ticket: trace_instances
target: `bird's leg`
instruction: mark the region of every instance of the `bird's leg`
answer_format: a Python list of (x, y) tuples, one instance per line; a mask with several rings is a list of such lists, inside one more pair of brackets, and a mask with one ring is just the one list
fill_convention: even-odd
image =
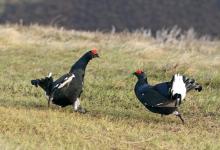
[(80, 101), (78, 97), (74, 103), (74, 107), (73, 105), (74, 108), (74, 111), (78, 111), (80, 105)]
[(48, 109), (50, 107), (50, 103), (53, 99), (53, 97), (49, 96), (48, 101)]
[(48, 109), (50, 106), (50, 99), (48, 99)]
[(180, 118), (183, 124), (184, 124), (184, 119), (182, 117), (181, 113), (177, 112), (179, 111), (174, 111), (174, 113), (173, 114)]
[(78, 97), (74, 103), (73, 108), (74, 106), (74, 111), (77, 112), (82, 113), (86, 113), (86, 110), (80, 106), (80, 100)]
[(183, 119), (181, 114), (176, 115), (181, 119), (182, 123), (183, 125), (184, 123), (184, 119)]

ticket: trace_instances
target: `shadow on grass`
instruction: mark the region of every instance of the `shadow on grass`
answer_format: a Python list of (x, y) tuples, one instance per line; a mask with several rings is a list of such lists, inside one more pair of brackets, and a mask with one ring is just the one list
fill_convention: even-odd
[[(87, 108), (85, 108), (89, 111), (85, 114), (81, 114), (87, 116), (87, 117), (100, 118), (106, 117), (112, 121), (117, 122), (115, 121), (122, 120), (131, 120), (142, 121), (146, 123), (159, 123), (161, 120), (160, 115), (150, 115), (149, 116), (150, 112), (141, 112), (141, 113), (133, 111), (120, 109), (106, 108), (101, 109), (97, 108), (97, 109), (90, 106)], [(59, 113), (65, 112), (69, 112), (71, 116), (73, 114), (72, 107), (70, 106), (64, 108), (60, 108), (60, 107), (53, 104), (52, 104), (49, 109), (47, 106), (47, 102), (45, 99), (45, 102), (40, 101), (26, 100), (19, 100), (13, 101), (10, 99), (0, 99), (0, 107), (11, 108), (21, 109), (32, 110), (30, 109), (42, 111), (49, 110), (58, 110), (61, 112)]]
[[(168, 115), (173, 117), (175, 119), (169, 119), (171, 118), (166, 116), (162, 117), (158, 114), (156, 114), (152, 113), (147, 110), (146, 111), (142, 110), (138, 111), (138, 112), (134, 110), (128, 110), (120, 108), (112, 109), (114, 108), (104, 108), (102, 109), (98, 108), (94, 108), (90, 106), (89, 108), (88, 106), (88, 112), (84, 115), (88, 117), (99, 118), (107, 117), (110, 120), (114, 122), (120, 121), (123, 120), (127, 121), (132, 120), (132, 122), (143, 122), (147, 124), (153, 123), (154, 124), (161, 124), (162, 122), (165, 124), (181, 124), (180, 120), (173, 115)], [(67, 112), (69, 112), (71, 116), (73, 114), (72, 107), (70, 106), (63, 108), (59, 108), (61, 107), (52, 104), (50, 108), (47, 107), (47, 103), (46, 99), (44, 104), (38, 101), (27, 100), (13, 101), (5, 99), (0, 99), (0, 106), (3, 107), (9, 108), (14, 107), (12, 108), (31, 110), (31, 109), (36, 110), (42, 111), (49, 110), (55, 110), (53, 111), (59, 110), (60, 113)], [(199, 112), (201, 113), (184, 113), (183, 116), (185, 119), (194, 118), (204, 118), (208, 117), (215, 118), (220, 118), (220, 114), (216, 112), (211, 112), (203, 113)]]
[(177, 122), (174, 120), (169, 120), (169, 118), (166, 119), (166, 117), (160, 118), (162, 117), (158, 114), (152, 113), (147, 110), (146, 111), (142, 111), (138, 112), (130, 110), (126, 110), (108, 109), (102, 109), (104, 110), (96, 109), (92, 109), (94, 110), (90, 110), (89, 115), (96, 118), (107, 117), (112, 121), (115, 122), (122, 120), (124, 120), (134, 122), (143, 122), (147, 124), (153, 123), (154, 124), (161, 124), (161, 122), (168, 123), (172, 123)]
[[(45, 104), (42, 104), (36, 101), (20, 100), (13, 101), (11, 100), (4, 99), (0, 99), (0, 106), (3, 107), (9, 108), (11, 107), (21, 109), (19, 108), (24, 109), (24, 108), (26, 109), (30, 109), (43, 110), (47, 110), (48, 108), (46, 104), (46, 102), (45, 100)], [(56, 108), (51, 108), (54, 109)]]

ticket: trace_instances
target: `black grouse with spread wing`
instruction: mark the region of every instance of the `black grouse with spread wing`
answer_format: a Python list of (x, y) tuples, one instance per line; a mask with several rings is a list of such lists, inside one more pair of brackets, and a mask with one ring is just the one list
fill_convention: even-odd
[(80, 112), (84, 113), (86, 111), (80, 105), (80, 98), (81, 94), (83, 91), (83, 85), (86, 67), (90, 60), (99, 56), (96, 49), (92, 49), (92, 50), (84, 54), (71, 68), (69, 72), (70, 73), (65, 74), (55, 81), (53, 81), (52, 75), (51, 73), (46, 77), (42, 79), (38, 79), (34, 80), (31, 81), (32, 85), (39, 86), (45, 91), (47, 96), (48, 96), (48, 106), (49, 106), (51, 102), (62, 107), (68, 106), (69, 105), (73, 105), (74, 110)]
[(202, 86), (200, 85), (193, 79), (188, 78), (188, 77), (177, 74), (173, 76), (172, 80), (169, 82), (165, 82), (154, 85), (150, 85), (145, 74), (142, 70), (137, 70), (137, 71), (133, 73), (138, 79), (134, 90), (137, 97), (140, 101), (146, 108), (152, 112), (162, 114), (160, 115), (165, 115), (174, 114), (179, 117), (182, 121), (184, 124), (184, 121), (181, 115), (178, 110), (178, 107), (184, 99), (186, 95), (187, 92), (193, 89), (194, 89), (200, 92), (202, 90)]

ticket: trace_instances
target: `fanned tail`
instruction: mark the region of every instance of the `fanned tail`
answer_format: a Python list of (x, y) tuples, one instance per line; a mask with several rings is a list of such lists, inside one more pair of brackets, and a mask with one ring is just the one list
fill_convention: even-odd
[(194, 89), (199, 92), (202, 90), (202, 86), (193, 79), (188, 78), (190, 77), (183, 76), (183, 79), (186, 86), (187, 92), (188, 92)]

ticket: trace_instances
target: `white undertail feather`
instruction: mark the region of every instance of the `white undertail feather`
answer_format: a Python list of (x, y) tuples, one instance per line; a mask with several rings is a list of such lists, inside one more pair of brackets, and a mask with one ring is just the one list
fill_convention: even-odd
[(186, 88), (185, 84), (183, 80), (183, 76), (179, 74), (175, 74), (174, 77), (173, 83), (171, 89), (171, 93), (174, 97), (175, 94), (180, 94), (183, 101), (184, 98), (185, 100), (186, 92)]
[(47, 77), (49, 78), (52, 77), (52, 73), (50, 72)]

